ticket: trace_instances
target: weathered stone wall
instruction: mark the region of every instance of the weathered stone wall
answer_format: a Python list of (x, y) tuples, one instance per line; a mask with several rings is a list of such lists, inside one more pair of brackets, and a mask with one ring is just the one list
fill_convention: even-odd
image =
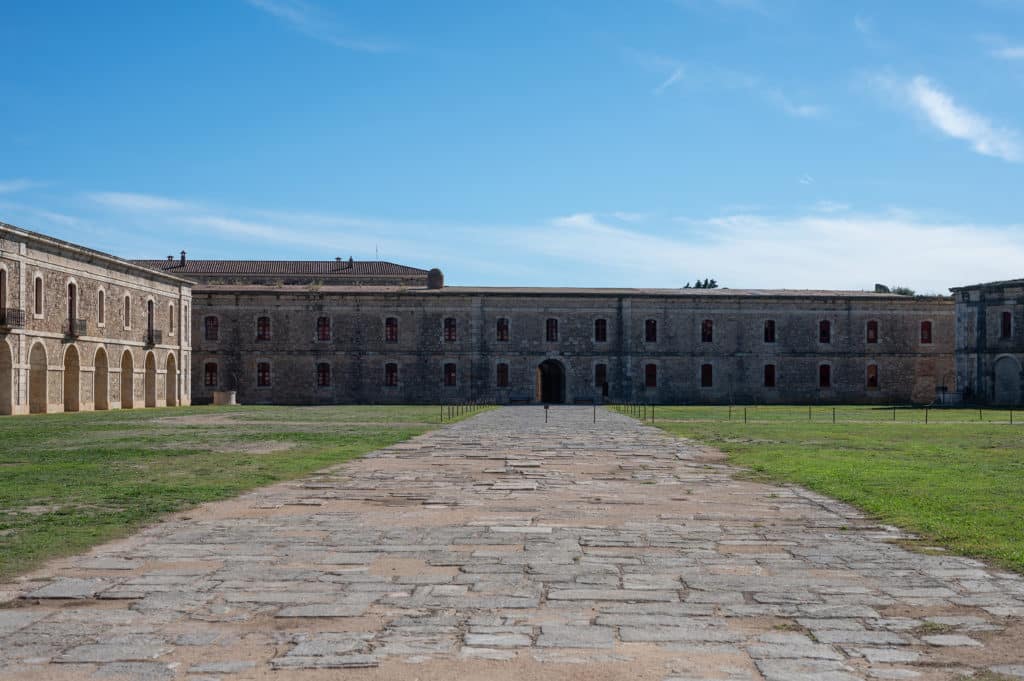
[[(606, 364), (610, 400), (662, 403), (857, 403), (932, 402), (937, 385), (953, 386), (954, 306), (949, 299), (866, 294), (753, 294), (749, 292), (605, 292), (532, 289), (411, 289), (386, 292), (345, 288), (280, 287), (270, 292), (205, 286), (195, 292), (193, 385), (197, 402), (211, 401), (214, 389), (237, 389), (242, 403), (447, 402), (461, 400), (538, 400), (538, 366), (547, 359), (559, 363), (565, 374), (564, 399), (569, 402), (600, 398), (601, 387), (595, 384), (595, 365)], [(219, 342), (204, 339), (205, 317), (219, 318)], [(271, 319), (270, 340), (256, 341), (257, 319), (264, 315)], [(316, 341), (317, 317), (331, 319), (331, 340)], [(316, 364), (331, 365), (331, 386), (318, 388)], [(385, 341), (385, 318), (398, 318), (398, 342)], [(270, 386), (257, 387), (257, 363), (271, 366)], [(384, 386), (385, 364), (398, 364), (398, 386)], [(496, 386), (497, 364), (509, 365), (509, 387)], [(456, 318), (457, 340), (444, 340), (444, 318)], [(776, 365), (776, 387), (764, 387), (764, 364)], [(205, 386), (205, 363), (217, 364), (217, 385)], [(831, 366), (831, 387), (819, 388), (819, 365)], [(509, 340), (496, 340), (497, 319), (508, 318)], [(819, 343), (819, 321), (831, 322), (831, 343)], [(607, 340), (595, 341), (594, 321), (607, 319)], [(878, 366), (878, 388), (866, 387), (867, 365)], [(645, 386), (645, 365), (657, 365), (656, 387)], [(444, 385), (444, 365), (456, 365), (456, 386)], [(775, 343), (764, 342), (764, 323), (775, 320)], [(712, 365), (712, 386), (701, 387), (701, 366)], [(878, 323), (878, 343), (867, 343), (867, 322)], [(921, 322), (932, 324), (932, 343), (921, 343)], [(557, 320), (558, 339), (546, 340), (548, 318)], [(657, 340), (646, 341), (647, 319), (657, 321)], [(702, 321), (713, 322), (712, 342), (702, 341)]]
[[(954, 289), (956, 312), (956, 372), (965, 400), (984, 404), (1011, 405), (1024, 405), (1024, 280), (1004, 281)], [(1004, 312), (1010, 315), (1009, 333), (1004, 335), (1003, 320)]]
[[(190, 349), (191, 285), (183, 280), (150, 271), (113, 257), (0, 223), (0, 268), (7, 271), (7, 302), (0, 305), (11, 311), (0, 326), (0, 413), (21, 413), (190, 404)], [(75, 310), (69, 310), (70, 286), (74, 287)], [(148, 318), (149, 302), (153, 303), (152, 335)], [(42, 282), (37, 310), (36, 280)], [(125, 318), (125, 296), (129, 298), (129, 320)]]

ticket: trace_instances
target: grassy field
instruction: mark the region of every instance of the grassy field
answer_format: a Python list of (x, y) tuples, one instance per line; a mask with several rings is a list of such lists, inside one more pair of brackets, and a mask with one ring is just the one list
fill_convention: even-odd
[(835, 424), (831, 423), (832, 407), (814, 408), (809, 421), (806, 407), (749, 407), (745, 424), (741, 408), (733, 407), (731, 421), (726, 407), (656, 407), (655, 424), (673, 434), (701, 441), (728, 453), (732, 462), (773, 480), (793, 482), (853, 504), (894, 525), (909, 529), (962, 554), (991, 559), (1002, 565), (1024, 573), (1024, 414), (1015, 414), (1015, 425), (1009, 425), (1009, 412), (966, 410), (930, 410), (928, 425), (924, 424), (924, 410), (897, 410), (895, 423), (892, 411), (856, 407), (837, 407)]
[(79, 552), (90, 546), (129, 533), (161, 515), (207, 501), (226, 498), (255, 487), (296, 477), (406, 439), (439, 426), (440, 407), (418, 406), (254, 407), (201, 407), (0, 418), (0, 580), (29, 570), (50, 558)]

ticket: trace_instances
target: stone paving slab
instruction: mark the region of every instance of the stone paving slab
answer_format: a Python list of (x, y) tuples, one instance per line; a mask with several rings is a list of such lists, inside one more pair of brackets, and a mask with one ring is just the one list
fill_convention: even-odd
[(738, 479), (719, 456), (617, 414), (580, 407), (552, 407), (546, 424), (542, 408), (519, 407), (494, 410), (297, 481), (275, 485), (170, 518), (133, 536), (72, 557), (0, 589), (16, 599), (0, 608), (0, 679), (421, 679), (556, 679), (684, 681), (852, 681), (872, 679), (952, 680), (985, 673), (1024, 679), (1024, 579), (970, 559), (903, 549), (903, 534), (842, 503), (797, 487), (764, 485)]

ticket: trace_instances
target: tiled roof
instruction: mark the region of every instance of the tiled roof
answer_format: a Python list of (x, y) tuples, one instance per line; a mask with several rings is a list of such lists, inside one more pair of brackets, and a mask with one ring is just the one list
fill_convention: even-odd
[(282, 275), (327, 276), (426, 276), (427, 270), (381, 261), (351, 261), (346, 260), (308, 261), (246, 260), (186, 260), (183, 264), (178, 258), (171, 260), (133, 260), (138, 265), (171, 273), (186, 275), (263, 275), (267, 276)]

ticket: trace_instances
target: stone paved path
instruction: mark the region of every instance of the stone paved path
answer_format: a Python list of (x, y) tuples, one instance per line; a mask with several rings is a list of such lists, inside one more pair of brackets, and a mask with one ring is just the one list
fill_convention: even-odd
[(991, 668), (1008, 678), (1024, 678), (1024, 580), (969, 559), (914, 553), (900, 548), (898, 531), (876, 525), (848, 507), (802, 490), (734, 480), (734, 470), (700, 449), (619, 415), (601, 411), (594, 426), (590, 407), (555, 407), (547, 425), (541, 409), (523, 406), (490, 412), (297, 482), (276, 485), (175, 517), (127, 539), (57, 563), (0, 593), (18, 599), (0, 611), (0, 678), (9, 679), (367, 679), (596, 679), (826, 681), (869, 679), (945, 680)]

